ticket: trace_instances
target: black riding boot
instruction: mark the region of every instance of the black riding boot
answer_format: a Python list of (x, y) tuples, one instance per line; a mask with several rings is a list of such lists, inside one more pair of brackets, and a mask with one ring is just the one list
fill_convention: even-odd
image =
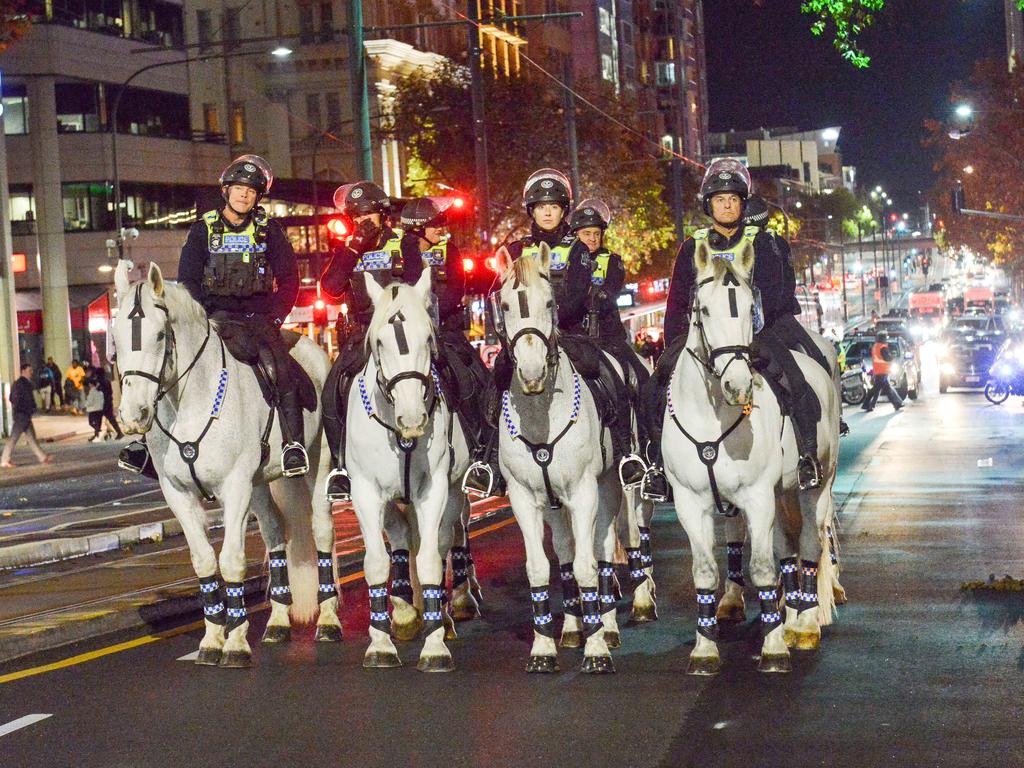
[(661, 446), (662, 430), (662, 423), (667, 402), (667, 389), (660, 385), (656, 377), (651, 377), (645, 384), (641, 393), (642, 410), (648, 416), (647, 427), (648, 440), (646, 449), (648, 468), (642, 480), (640, 488), (641, 497), (645, 500), (655, 502), (668, 502), (671, 498), (671, 490), (663, 469)]
[(294, 388), (291, 387), (280, 393), (279, 413), (284, 441), (282, 452), (282, 466), (283, 474), (287, 477), (300, 476), (306, 474), (309, 470), (309, 460), (303, 443), (304, 433), (302, 408), (298, 401), (298, 393)]
[(327, 377), (322, 397), (323, 423), (328, 446), (332, 459), (332, 469), (326, 480), (326, 496), (330, 502), (348, 502), (351, 498), (351, 482), (348, 474), (344, 467), (345, 411), (345, 401), (348, 388), (348, 380), (342, 385), (343, 374), (340, 367), (336, 364)]

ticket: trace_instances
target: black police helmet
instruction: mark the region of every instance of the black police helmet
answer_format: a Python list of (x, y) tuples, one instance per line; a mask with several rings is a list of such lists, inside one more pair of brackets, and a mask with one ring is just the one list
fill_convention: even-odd
[(438, 197), (421, 197), (406, 203), (402, 210), (400, 220), (403, 228), (416, 233), (420, 233), (427, 227), (441, 227), (447, 224), (447, 211), (453, 203), (452, 198)]
[(764, 199), (758, 195), (752, 195), (747, 199), (744, 209), (744, 216), (743, 220), (745, 225), (754, 226), (763, 228), (768, 222), (770, 214), (768, 205)]
[(581, 229), (591, 227), (598, 227), (605, 231), (610, 224), (611, 218), (610, 210), (604, 202), (598, 199), (588, 199), (581, 202), (574, 211), (570, 219), (570, 231), (575, 232)]
[(257, 155), (243, 155), (233, 161), (222, 173), (219, 180), (221, 187), (233, 185), (243, 185), (254, 189), (261, 197), (269, 191), (275, 178), (268, 162)]
[(740, 161), (730, 158), (723, 158), (714, 161), (709, 164), (701, 185), (700, 194), (704, 213), (711, 216), (711, 198), (717, 194), (729, 193), (736, 194), (745, 202), (751, 193), (751, 182), (749, 173), (744, 165)]
[(531, 175), (524, 186), (523, 203), (528, 213), (532, 215), (532, 208), (539, 203), (550, 202), (558, 204), (567, 212), (571, 206), (572, 198), (571, 182), (563, 173), (554, 169), (546, 168), (538, 171)]
[(374, 213), (386, 214), (390, 211), (391, 201), (387, 194), (377, 185), (369, 181), (360, 181), (355, 183), (343, 185), (334, 192), (334, 206), (349, 216), (354, 217)]

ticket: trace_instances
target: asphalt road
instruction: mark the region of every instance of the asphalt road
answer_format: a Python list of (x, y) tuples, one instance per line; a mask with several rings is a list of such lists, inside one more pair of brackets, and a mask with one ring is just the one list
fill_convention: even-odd
[[(712, 679), (684, 675), (696, 625), (687, 541), (669, 508), (660, 510), (652, 527), (661, 619), (652, 625), (627, 626), (628, 606), (620, 607), (623, 647), (614, 653), (617, 675), (593, 678), (578, 674), (579, 652), (561, 650), (561, 674), (541, 678), (524, 673), (531, 635), (521, 539), (513, 524), (475, 538), (474, 551), (485, 592), (484, 619), (459, 626), (460, 639), (449, 643), (458, 669), (449, 675), (424, 675), (414, 669), (420, 643), (400, 645), (404, 668), (363, 671), (367, 618), (365, 583), (356, 579), (344, 591), (345, 642), (338, 646), (315, 645), (304, 632), (285, 648), (257, 645), (265, 613), (255, 614), (250, 637), (257, 657), (249, 672), (201, 668), (177, 659), (197, 649), (198, 632), (175, 634), (121, 650), (112, 644), (139, 639), (125, 636), (45, 654), (0, 668), (0, 755), (9, 766), (318, 766), (329, 762), (349, 765), (650, 766), (1014, 766), (1024, 764), (1020, 724), (1024, 711), (1024, 593), (960, 591), (963, 582), (1024, 573), (1024, 527), (1020, 515), (1020, 479), (1024, 464), (1024, 411), (1018, 398), (993, 408), (978, 393), (927, 393), (898, 416), (887, 405), (850, 419), (854, 434), (844, 439), (839, 498), (842, 507), (843, 580), (851, 599), (825, 634), (820, 651), (796, 654), (791, 675), (757, 674), (753, 657), (757, 652), (755, 595), (748, 594), (748, 622), (723, 635), (724, 672)], [(4, 683), (4, 674), (26, 669), (39, 673)], [(69, 665), (40, 672), (41, 665), (71, 660)]]

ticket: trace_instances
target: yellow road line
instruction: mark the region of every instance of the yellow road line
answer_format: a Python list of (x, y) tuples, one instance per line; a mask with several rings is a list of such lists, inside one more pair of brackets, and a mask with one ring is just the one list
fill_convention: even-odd
[[(7, 683), (88, 662), (109, 655), (129, 650), (165, 639), (187, 633), (204, 627), (205, 622), (201, 620), (157, 634), (147, 635), (128, 641), (78, 655), (56, 662), (26, 669), (0, 676), (0, 684)], [(469, 538), (475, 538), (515, 523), (515, 518), (508, 518), (470, 533)], [(339, 585), (349, 584), (364, 578), (364, 572), (360, 570), (338, 580)], [(269, 602), (264, 602), (249, 609), (254, 613), (269, 606)]]

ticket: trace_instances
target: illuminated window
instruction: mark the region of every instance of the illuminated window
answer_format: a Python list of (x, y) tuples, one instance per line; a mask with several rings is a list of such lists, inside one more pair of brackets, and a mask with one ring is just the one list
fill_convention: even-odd
[(598, 9), (598, 28), (600, 33), (611, 36), (611, 16), (609, 12), (606, 8), (600, 7)]
[(208, 133), (213, 134), (217, 134), (221, 132), (217, 107), (215, 103), (204, 103), (203, 108), (204, 130)]
[(615, 81), (615, 72), (612, 57), (608, 54), (601, 54), (602, 76), (604, 80), (611, 81)]
[(232, 106), (231, 124), (232, 140), (232, 144), (243, 144), (246, 140), (246, 132), (245, 107), (243, 102), (235, 102)]

